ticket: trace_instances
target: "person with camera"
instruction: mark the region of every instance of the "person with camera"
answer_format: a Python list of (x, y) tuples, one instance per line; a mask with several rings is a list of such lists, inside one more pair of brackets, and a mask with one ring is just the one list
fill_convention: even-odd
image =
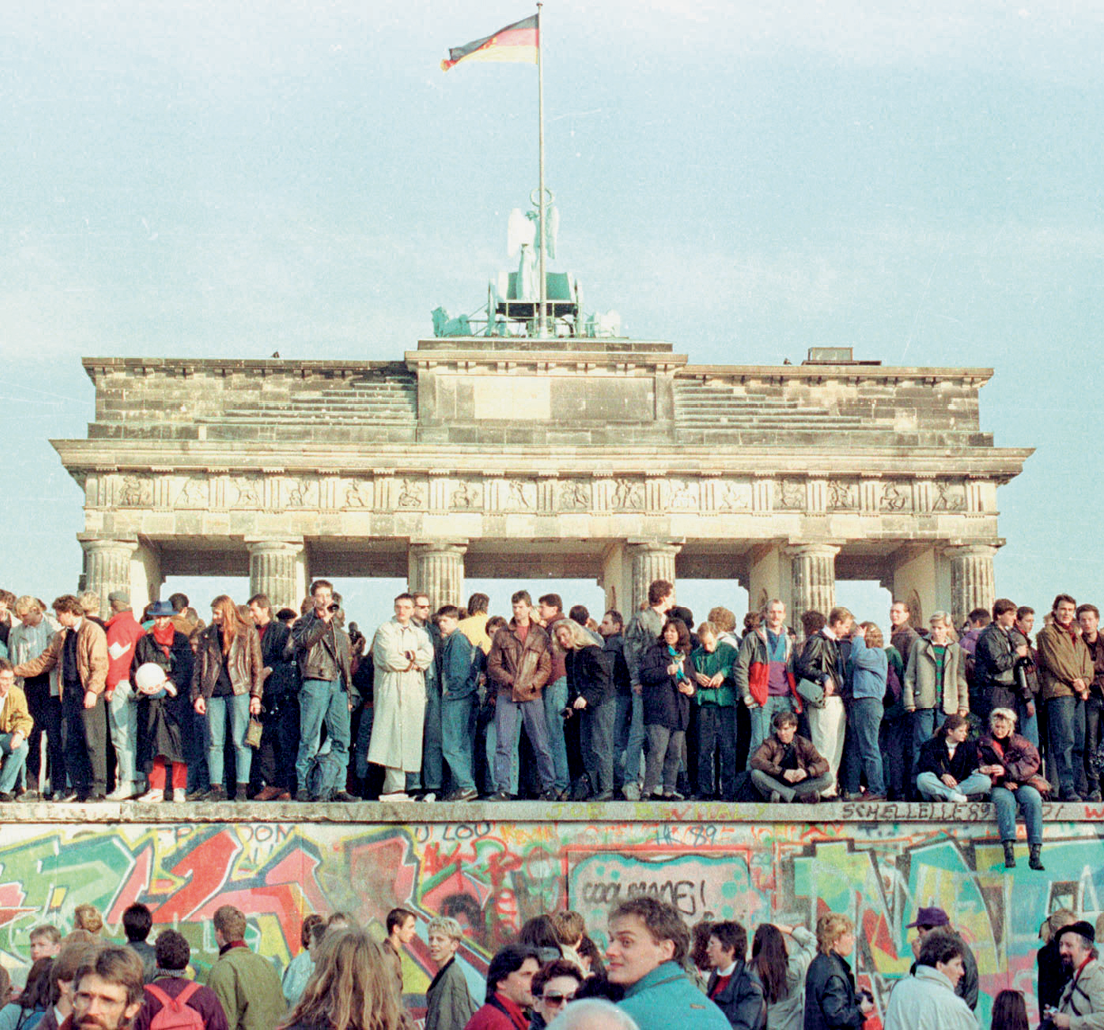
[[(343, 628), (340, 605), (334, 598), (332, 583), (320, 579), (312, 583), (310, 589), (312, 607), (292, 628), (292, 640), (299, 667), (300, 737), (295, 769), (298, 786), (296, 801), (357, 801), (345, 788), (350, 741), (350, 716), (352, 685), (350, 640)], [(330, 747), (327, 755), (320, 755), (321, 730), (324, 723)], [(316, 789), (311, 791), (311, 772), (317, 768), (318, 774)]]
[(1059, 1030), (1084, 1030), (1104, 1024), (1104, 968), (1098, 960), (1098, 952), (1095, 946), (1095, 932), (1092, 924), (1082, 920), (1074, 922), (1060, 929), (1056, 935), (1063, 964), (1072, 974), (1064, 989), (1057, 1009), (1044, 1009), (1043, 1027), (1053, 1027)]
[(410, 593), (402, 593), (395, 598), (393, 619), (381, 625), (376, 632), (371, 649), (375, 667), (374, 687), (375, 691), (374, 716), (367, 761), (383, 766), (386, 770), (380, 801), (407, 801), (411, 798), (406, 792), (406, 773), (418, 773), (421, 767), (426, 695), (425, 674), (434, 659), (434, 650), (427, 632), (413, 622), (415, 599)]

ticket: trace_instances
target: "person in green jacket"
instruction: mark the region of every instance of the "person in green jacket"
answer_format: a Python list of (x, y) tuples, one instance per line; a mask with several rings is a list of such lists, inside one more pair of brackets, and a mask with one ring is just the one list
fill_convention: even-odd
[(286, 1011), (286, 1007), (279, 973), (269, 960), (251, 951), (244, 942), (246, 919), (243, 912), (231, 905), (224, 905), (215, 910), (213, 924), (220, 955), (208, 974), (207, 984), (215, 993), (223, 1007), (230, 1030), (271, 1030), (280, 1023)]
[(652, 897), (642, 896), (619, 902), (609, 914), (609, 944), (606, 951), (608, 979), (626, 990), (618, 1006), (635, 1020), (641, 1030), (671, 1030), (678, 1027), (692, 1027), (696, 1030), (731, 1030), (727, 1017), (695, 984), (685, 969), (690, 943), (690, 933), (675, 906)]
[(698, 708), (698, 751), (697, 794), (701, 800), (710, 800), (717, 796), (715, 761), (720, 767), (721, 797), (728, 802), (736, 799), (736, 700), (737, 696), (733, 673), (737, 652), (733, 647), (720, 641), (720, 634), (713, 622), (705, 621), (698, 627), (699, 646), (691, 652), (692, 677), (697, 687), (694, 701)]

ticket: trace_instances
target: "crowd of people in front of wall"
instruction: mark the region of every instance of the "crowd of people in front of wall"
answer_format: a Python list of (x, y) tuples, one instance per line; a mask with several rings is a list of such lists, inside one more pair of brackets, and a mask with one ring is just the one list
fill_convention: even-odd
[[(423, 916), (402, 907), (388, 913), (382, 941), (359, 925), (350, 913), (312, 914), (303, 919), (301, 949), (283, 969), (248, 946), (248, 917), (233, 905), (221, 905), (213, 913), (212, 930), (219, 952), (201, 984), (192, 972), (190, 944), (177, 929), (162, 929), (151, 945), (152, 914), (145, 904), (134, 903), (122, 913), (125, 942), (107, 942), (101, 915), (89, 904), (77, 906), (73, 930), (63, 938), (55, 925), (38, 925), (29, 932), (30, 968), (18, 989), (0, 966), (0, 1030), (414, 1030), (417, 1021), (427, 1030), (858, 1030), (981, 1030), (979, 970), (971, 949), (940, 907), (921, 907), (909, 927), (915, 962), (880, 1000), (858, 983), (851, 962), (858, 949), (854, 924), (847, 915), (829, 912), (814, 927), (763, 922), (751, 937), (739, 921), (700, 922), (688, 927), (676, 907), (649, 895), (616, 903), (606, 918), (604, 951), (594, 942), (580, 913), (560, 910), (529, 919), (489, 960), (484, 981), (477, 982), (457, 957), (482, 962), (456, 918)], [(1044, 921), (1037, 961), (1037, 1008), (1047, 1030), (1090, 1030), (1104, 1022), (1104, 972), (1095, 945), (1096, 928), (1061, 909)], [(1006, 988), (990, 1000), (990, 1030), (1029, 1030), (1027, 1003), (1022, 992)], [(402, 955), (410, 948), (435, 971), (423, 995), (405, 992)]]
[(1006, 842), (1018, 810), (1025, 818), (1029, 845), (1038, 852), (1042, 800), (1101, 800), (1104, 651), (1097, 608), (1060, 594), (1033, 641), (1035, 612), (1002, 598), (957, 633), (947, 612), (936, 612), (919, 628), (901, 600), (890, 607), (889, 633), (841, 608), (802, 612), (796, 633), (778, 599), (745, 616), (740, 634), (732, 611), (717, 606), (698, 625), (665, 580), (650, 584), (647, 604), (628, 619), (613, 609), (596, 622), (581, 605), (565, 611), (559, 595), (513, 594), (511, 619), (489, 615), (487, 595), (473, 594), (466, 609), (433, 605), (426, 594), (401, 594), (370, 642), (346, 618), (332, 583), (316, 580), (300, 612), (274, 611), (263, 594), (240, 606), (226, 594), (212, 601), (210, 624), (204, 624), (182, 594), (151, 605), (137, 618), (125, 592), (112, 592), (107, 622), (93, 614), (94, 596), (60, 596), (50, 617), (36, 598), (0, 593), (0, 759), (0, 800), (270, 801), (451, 800), (538, 798), (545, 800), (866, 800), (993, 801)]

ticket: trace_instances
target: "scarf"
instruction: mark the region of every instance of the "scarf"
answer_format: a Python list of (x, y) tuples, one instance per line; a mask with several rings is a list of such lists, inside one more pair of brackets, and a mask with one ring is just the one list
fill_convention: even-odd
[(161, 648), (167, 658), (171, 656), (171, 650), (176, 631), (173, 625), (169, 623), (163, 629), (159, 629), (156, 624), (150, 632), (154, 640)]

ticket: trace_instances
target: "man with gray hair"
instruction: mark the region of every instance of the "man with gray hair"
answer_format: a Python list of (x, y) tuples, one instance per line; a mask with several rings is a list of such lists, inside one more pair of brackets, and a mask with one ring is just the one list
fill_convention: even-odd
[(463, 973), (454, 958), (463, 939), (463, 931), (458, 921), (450, 917), (438, 916), (428, 923), (427, 939), (430, 958), (439, 967), (426, 992), (426, 1005), (425, 1030), (462, 1030), (479, 1007), (472, 998)]
[(599, 998), (587, 998), (572, 1002), (548, 1026), (548, 1030), (639, 1030), (638, 1026), (631, 1016), (609, 1001)]
[(1099, 1026), (1104, 1018), (1104, 968), (1098, 960), (1098, 952), (1094, 945), (1095, 931), (1091, 923), (1083, 920), (1071, 923), (1059, 930), (1056, 936), (1063, 964), (1072, 975), (1064, 989), (1057, 1009), (1044, 1010), (1044, 1017), (1049, 1016), (1051, 1025), (1061, 1030), (1072, 1027), (1078, 1030)]

